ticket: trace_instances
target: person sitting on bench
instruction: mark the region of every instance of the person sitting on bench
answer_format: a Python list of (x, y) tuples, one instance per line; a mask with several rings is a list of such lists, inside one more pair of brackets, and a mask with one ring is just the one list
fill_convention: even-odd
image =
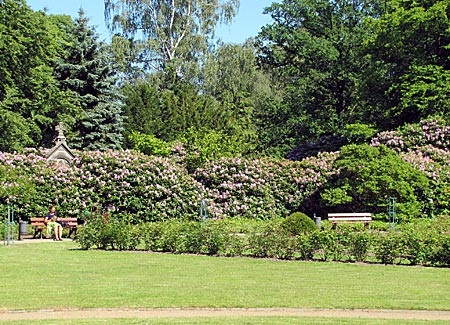
[(58, 241), (62, 241), (62, 232), (63, 228), (62, 225), (57, 222), (57, 214), (55, 206), (51, 206), (48, 213), (47, 214), (45, 220), (45, 222), (47, 226), (47, 233), (54, 233), (54, 240)]

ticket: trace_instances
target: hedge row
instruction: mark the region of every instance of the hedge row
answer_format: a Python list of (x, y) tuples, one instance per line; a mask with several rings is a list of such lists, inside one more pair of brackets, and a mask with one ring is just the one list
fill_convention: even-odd
[(252, 224), (252, 226), (237, 227), (224, 221), (172, 221), (135, 224), (123, 219), (102, 219), (96, 218), (88, 223), (78, 238), (81, 249), (141, 250), (159, 252), (202, 254), (224, 256), (237, 256), (301, 260), (353, 262), (364, 262), (393, 264), (440, 266), (450, 266), (450, 219), (445, 219), (446, 226), (434, 220), (423, 221), (421, 225), (412, 223), (397, 230), (386, 225), (385, 229), (366, 230), (362, 227), (354, 226), (343, 226), (333, 229), (325, 222), (325, 228), (294, 236), (289, 235), (280, 219)]

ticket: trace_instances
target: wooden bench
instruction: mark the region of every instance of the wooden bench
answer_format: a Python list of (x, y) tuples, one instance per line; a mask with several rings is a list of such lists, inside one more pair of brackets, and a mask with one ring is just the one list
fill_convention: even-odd
[(372, 220), (372, 215), (373, 214), (364, 212), (365, 213), (328, 213), (328, 219), (332, 224), (334, 228), (335, 228), (338, 223), (355, 223), (363, 222), (365, 226), (367, 228)]
[[(69, 229), (69, 233), (68, 237), (69, 239), (72, 234), (76, 234), (78, 226), (78, 222), (77, 218), (58, 218), (58, 223), (62, 224), (63, 229)], [(44, 221), (46, 217), (32, 217), (34, 218), (30, 218), (30, 223), (31, 225), (34, 229), (34, 233), (33, 238), (35, 238), (39, 234), (41, 239), (42, 237), (42, 231), (47, 228), (47, 226)]]

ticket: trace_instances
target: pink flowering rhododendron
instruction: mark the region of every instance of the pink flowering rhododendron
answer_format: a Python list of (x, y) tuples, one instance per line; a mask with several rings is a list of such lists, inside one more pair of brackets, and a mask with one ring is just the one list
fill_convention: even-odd
[[(1, 203), (13, 202), (20, 216), (24, 219), (45, 214), (50, 205), (56, 205), (61, 214), (81, 216), (84, 211), (101, 214), (107, 205), (115, 205), (114, 215), (130, 215), (137, 220), (150, 221), (178, 218), (189, 219), (199, 219), (200, 200), (207, 202), (208, 217), (218, 219), (233, 217), (266, 218), (285, 216), (296, 211), (304, 211), (311, 198), (336, 172), (332, 166), (339, 152), (325, 153), (299, 161), (265, 158), (256, 159), (244, 158), (224, 158), (208, 162), (190, 174), (186, 168), (181, 146), (175, 156), (163, 157), (149, 156), (132, 151), (76, 152), (73, 165), (63, 168), (46, 160), (44, 150), (29, 149), (20, 154), (0, 153), (0, 165), (15, 170), (36, 187), (36, 193), (32, 199), (26, 199), (18, 193), (0, 196)], [(433, 194), (427, 199), (442, 210), (450, 204), (450, 151), (450, 128), (437, 119), (430, 119), (415, 125), (407, 126), (399, 130), (379, 133), (372, 141), (372, 145), (383, 144), (395, 151), (406, 161), (427, 175), (433, 185)], [(14, 179), (0, 179), (1, 188), (12, 188), (16, 186)]]

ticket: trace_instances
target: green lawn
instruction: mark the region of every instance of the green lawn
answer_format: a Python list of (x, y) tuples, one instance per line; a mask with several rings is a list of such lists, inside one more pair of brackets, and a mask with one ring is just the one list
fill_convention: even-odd
[(76, 243), (68, 242), (47, 242), (49, 243), (17, 244), (10, 246), (0, 246), (0, 310), (24, 310), (58, 308), (183, 307), (241, 307), (246, 308), (267, 307), (401, 309), (428, 310), (450, 310), (450, 268), (436, 268), (288, 261), (242, 258), (221, 258), (217, 257), (105, 251), (80, 251)]

